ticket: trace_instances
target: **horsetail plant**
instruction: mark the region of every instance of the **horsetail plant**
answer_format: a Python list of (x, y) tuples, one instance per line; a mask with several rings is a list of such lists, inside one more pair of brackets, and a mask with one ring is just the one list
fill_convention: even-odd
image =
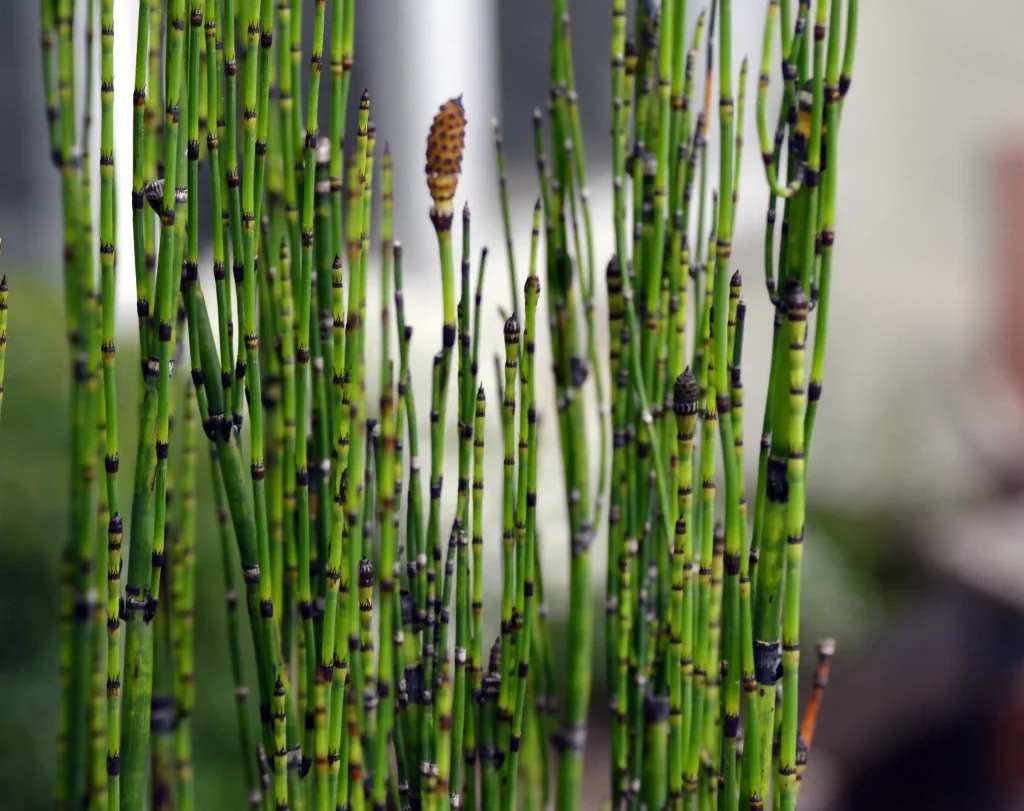
[[(469, 204), (463, 207), (458, 300), (455, 275), (456, 201), (468, 122), (461, 95), (442, 103), (427, 136), (425, 170), (438, 249), (441, 335), (431, 370), (429, 471), (422, 482), (415, 348), (394, 221), (392, 153), (377, 148), (368, 90), (359, 97), (356, 137), (346, 139), (346, 116), (355, 52), (355, 0), (331, 2), (329, 137), (321, 138), (319, 100), (328, 2), (314, 0), (311, 42), (303, 42), (302, 3), (291, 0), (139, 0), (132, 134), (132, 253), (142, 365), (131, 518), (126, 531), (118, 487), (120, 435), (115, 363), (114, 2), (98, 0), (86, 6), (86, 76), (96, 9), (101, 23), (99, 228), (90, 211), (91, 155), (83, 148), (96, 101), (91, 82), (76, 82), (74, 2), (41, 2), (44, 95), (51, 151), (61, 173), (66, 327), (72, 362), (72, 521), (63, 559), (58, 808), (203, 808), (194, 762), (196, 558), (210, 531), (198, 523), (200, 502), (216, 508), (241, 772), (237, 805), (268, 809), (581, 809), (594, 650), (590, 558), (595, 538), (608, 541), (604, 634), (612, 743), (609, 793), (614, 810), (796, 807), (835, 644), (821, 643), (814, 691), (801, 718), (798, 690), (801, 579), (809, 452), (822, 390), (834, 254), (839, 132), (854, 59), (859, 0), (767, 0), (756, 115), (769, 198), (765, 246), (766, 289), (774, 311), (771, 364), (750, 514), (744, 485), (743, 360), (746, 302), (732, 255), (740, 182), (746, 65), (733, 66), (733, 2), (714, 0), (690, 31), (686, 0), (638, 4), (632, 25), (621, 0), (613, 2), (611, 40), (613, 256), (597, 255), (566, 1), (552, 0), (549, 106), (532, 118), (539, 190), (526, 265), (517, 255), (501, 131), (493, 124), (509, 293), (502, 311), (504, 359), (495, 359), (502, 451), (501, 488), (485, 496), (486, 388), (479, 371), (486, 247), (473, 280)], [(545, 305), (563, 491), (541, 476), (542, 382), (536, 356)], [(544, 596), (565, 588), (540, 551), (561, 538), (569, 553), (566, 631), (549, 621)], [(607, 260), (608, 357), (597, 350), (595, 266)], [(776, 29), (782, 55), (782, 102), (771, 138), (767, 95)], [(442, 498), (445, 449), (455, 425), (458, 478), (451, 524)], [(213, 304), (206, 308), (199, 225), (212, 224)], [(200, 422), (211, 459), (211, 495), (195, 475)], [(706, 165), (717, 81), (718, 180)], [(0, 283), (0, 398), (6, 338), (7, 280)], [(499, 563), (500, 598), (486, 598), (488, 548)], [(562, 497), (567, 524), (560, 528), (540, 511)], [(380, 280), (379, 321), (370, 311), (366, 290)], [(248, 623), (257, 682), (247, 684)], [(311, 57), (308, 93), (299, 75), (306, 47)], [(489, 611), (500, 623), (497, 639), (485, 638)], [(454, 363), (455, 420), (447, 418)], [(102, 452), (105, 478), (98, 489), (94, 467)], [(382, 201), (379, 227), (372, 215), (377, 185)], [(204, 163), (210, 179), (208, 200), (199, 186)], [(258, 736), (248, 695), (258, 695)], [(703, 45), (703, 96), (695, 91)], [(239, 572), (247, 611), (238, 612)], [(530, 269), (520, 293), (516, 267)], [(172, 374), (187, 361), (191, 381)]]

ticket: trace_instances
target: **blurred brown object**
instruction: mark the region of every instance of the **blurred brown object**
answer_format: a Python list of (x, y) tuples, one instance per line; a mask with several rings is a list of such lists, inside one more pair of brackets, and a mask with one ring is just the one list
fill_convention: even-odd
[(1024, 797), (1024, 664), (1020, 664), (1011, 675), (1004, 687), (1006, 701), (996, 701), (992, 720), (993, 728), (991, 762), (993, 786), (996, 795), (1007, 800), (1008, 807), (1017, 808)]
[(994, 337), (999, 364), (1004, 367), (1019, 395), (1024, 399), (1024, 142), (1017, 141), (996, 149), (994, 157), (992, 207), (995, 216), (996, 232), (991, 235), (995, 242), (996, 282), (998, 318)]

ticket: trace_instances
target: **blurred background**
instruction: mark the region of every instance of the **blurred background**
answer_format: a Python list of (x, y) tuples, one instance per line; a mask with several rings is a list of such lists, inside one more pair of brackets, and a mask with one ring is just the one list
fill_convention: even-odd
[[(829, 350), (810, 481), (805, 571), (805, 651), (818, 636), (835, 636), (839, 649), (800, 799), (805, 809), (1024, 809), (1024, 99), (1022, 95), (1024, 7), (1018, 0), (986, 0), (983, 17), (958, 0), (903, 0), (897, 3), (862, 3), (858, 53), (840, 141), (840, 183)], [(38, 4), (8, 0), (0, 27), (0, 264), (11, 290), (5, 408), (0, 426), (0, 808), (32, 811), (50, 807), (57, 722), (58, 565), (67, 530), (68, 425), (67, 360), (60, 289), (60, 182), (49, 161), (41, 91)], [(440, 295), (422, 166), (424, 138), (432, 114), (447, 97), (463, 93), (470, 124), (460, 198), (473, 206), (474, 243), (492, 248), (486, 306), (494, 314), (507, 288), (490, 119), (502, 120), (518, 262), (524, 268), (535, 189), (530, 111), (546, 102), (550, 10), (548, 0), (380, 0), (358, 5), (355, 90), (371, 87), (379, 139), (390, 141), (395, 163), (396, 234), (405, 244), (412, 325), (434, 323)], [(218, 551), (209, 501), (201, 498), (197, 620), (197, 776), (201, 808), (238, 807), (240, 780), (231, 705)], [(744, 364), (748, 426), (760, 425), (771, 332), (760, 258), (767, 191), (758, 154), (754, 102), (765, 2), (735, 0), (734, 56), (750, 56), (746, 144), (733, 264), (744, 273), (748, 318)], [(572, 1), (575, 59), (600, 262), (611, 253), (609, 53), (610, 3)], [(130, 100), (137, 11), (125, 0), (117, 6), (117, 144), (122, 191), (130, 185)], [(125, 305), (118, 357), (124, 409), (132, 409), (137, 365), (132, 277), (125, 272), (119, 294)], [(564, 615), (568, 544), (548, 530), (542, 556), (553, 620)], [(607, 712), (600, 684), (593, 701), (590, 767), (602, 792)], [(558, 454), (548, 449), (541, 487), (557, 488), (544, 516), (562, 527)], [(121, 193), (119, 254), (131, 255), (129, 197)], [(428, 369), (438, 335), (415, 344), (416, 364)], [(594, 557), (595, 604), (602, 601), (603, 538)], [(497, 580), (496, 533), (488, 547), (488, 584)], [(131, 420), (122, 420), (122, 459), (134, 445)], [(496, 314), (484, 350), (500, 347)], [(208, 469), (201, 464), (200, 489), (209, 487)], [(748, 491), (755, 473), (748, 453)]]

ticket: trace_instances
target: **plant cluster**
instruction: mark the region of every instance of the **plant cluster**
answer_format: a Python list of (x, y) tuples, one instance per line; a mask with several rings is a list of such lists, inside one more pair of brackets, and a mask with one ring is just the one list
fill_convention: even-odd
[[(502, 427), (501, 525), (483, 525), (486, 392), (479, 365), (485, 250), (474, 278), (469, 207), (462, 208), (461, 242), (452, 233), (467, 118), (460, 97), (442, 104), (427, 137), (425, 170), (438, 246), (443, 305), (429, 400), (429, 450), (421, 443), (403, 293), (403, 249), (393, 238), (392, 159), (377, 143), (368, 91), (359, 98), (356, 133), (345, 132), (354, 54), (355, 0), (330, 3), (329, 124), (321, 136), (320, 91), (328, 17), (327, 0), (140, 0), (133, 104), (131, 261), (115, 254), (114, 0), (87, 0), (85, 62), (75, 63), (74, 0), (41, 0), (43, 67), (52, 158), (61, 175), (67, 332), (72, 363), (72, 520), (64, 560), (59, 809), (195, 809), (191, 722), (196, 690), (193, 655), (196, 545), (212, 537), (196, 520), (197, 499), (212, 499), (218, 511), (239, 744), (248, 782), (238, 801), (261, 809), (581, 809), (594, 639), (590, 553), (595, 537), (608, 542), (605, 631), (612, 742), (609, 792), (613, 809), (794, 808), (828, 671), (831, 642), (820, 645), (816, 686), (801, 723), (798, 700), (800, 587), (807, 462), (822, 383), (833, 252), (839, 127), (853, 62), (859, 0), (768, 0), (757, 104), (759, 144), (771, 193), (764, 247), (767, 292), (775, 311), (771, 366), (750, 522), (744, 485), (742, 353), (745, 317), (740, 275), (730, 265), (741, 161), (746, 60), (734, 75), (731, 0), (717, 0), (688, 32), (686, 0), (639, 3), (630, 33), (624, 0), (613, 0), (611, 58), (615, 249), (605, 271), (609, 322), (596, 324), (597, 262), (575, 81), (567, 0), (553, 0), (548, 111), (533, 113), (538, 186), (527, 274), (521, 297), (499, 131), (495, 132), (511, 294), (494, 388)], [(566, 679), (558, 679), (543, 591), (559, 587), (539, 566), (537, 334), (548, 323), (566, 527), (542, 527), (546, 544), (568, 539), (569, 561)], [(131, 505), (120, 504), (115, 347), (115, 275), (134, 267), (141, 358)], [(92, 82), (76, 97), (76, 73), (91, 75), (96, 10), (100, 24), (99, 228), (90, 205)], [(500, 637), (484, 639), (483, 545), (501, 543)], [(771, 138), (766, 99), (776, 28), (781, 32), (783, 99)], [(459, 448), (455, 516), (441, 509), (446, 438), (454, 427)], [(213, 299), (208, 306), (200, 276), (199, 227), (205, 217), (213, 231)], [(706, 165), (716, 82), (720, 164), (717, 185)], [(212, 492), (196, 492), (196, 464), (202, 447), (212, 466)], [(246, 633), (258, 667), (255, 685), (245, 683)], [(367, 307), (369, 274), (379, 274), (381, 299)], [(304, 6), (313, 13), (313, 41), (302, 41)], [(715, 504), (718, 461), (724, 476), (724, 513)], [(370, 217), (374, 194), (383, 202), (378, 234)], [(367, 369), (367, 346), (379, 347), (380, 369)], [(376, 373), (380, 398), (371, 403), (366, 382)], [(209, 197), (200, 199), (200, 167), (209, 174)], [(310, 54), (308, 92), (303, 94), (303, 54)], [(809, 380), (805, 347), (814, 321)]]

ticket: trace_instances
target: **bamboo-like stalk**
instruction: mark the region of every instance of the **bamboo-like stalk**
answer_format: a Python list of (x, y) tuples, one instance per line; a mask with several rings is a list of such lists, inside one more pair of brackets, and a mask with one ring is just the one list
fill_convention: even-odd
[[(120, 632), (120, 600), (121, 546), (123, 531), (117, 477), (119, 469), (119, 441), (115, 368), (115, 283), (113, 101), (114, 89), (113, 66), (114, 29), (112, 0), (104, 0), (101, 15), (102, 39), (101, 74), (101, 163), (100, 240), (102, 314), (103, 403), (106, 432), (104, 464), (106, 476), (105, 494), (109, 518), (107, 529), (107, 579), (105, 599), (107, 636), (106, 685), (107, 704), (106, 785), (108, 807), (120, 809), (120, 783), (117, 767), (120, 750), (120, 695), (121, 663)], [(6, 320), (6, 279), (3, 280), (4, 298), (0, 315)], [(4, 323), (2, 340), (6, 346), (6, 327)]]
[(456, 565), (456, 610), (455, 671), (453, 690), (453, 740), (450, 769), (454, 803), (461, 804), (461, 775), (466, 717), (466, 671), (470, 645), (469, 582), (470, 481), (471, 473), (474, 419), (473, 394), (475, 390), (475, 377), (471, 369), (472, 360), (470, 330), (471, 294), (470, 277), (471, 247), (470, 210), (467, 203), (463, 208), (462, 223), (461, 296), (459, 304), (458, 400), (459, 462), (455, 524), (458, 537)]
[[(305, 752), (311, 754), (314, 750), (310, 720), (313, 716), (314, 698), (313, 684), (317, 647), (314, 635), (312, 591), (310, 581), (310, 538), (308, 452), (306, 443), (310, 352), (310, 306), (314, 232), (314, 170), (317, 140), (317, 119), (326, 1), (318, 0), (315, 6), (312, 52), (310, 63), (310, 90), (308, 102), (301, 203), (301, 247), (300, 260), (294, 284), (296, 324), (295, 341), (296, 372), (295, 379), (295, 478), (297, 495), (298, 537), (298, 600), (305, 656), (306, 726)], [(317, 749), (317, 774), (326, 766), (326, 751)], [(297, 17), (293, 22), (293, 36), (301, 37), (301, 32), (295, 33), (301, 24)], [(301, 46), (297, 55), (293, 39), (293, 59), (301, 58)], [(293, 85), (298, 93), (301, 85), (296, 77)], [(308, 759), (303, 768), (309, 769)], [(321, 751), (324, 762), (320, 763)]]
[(512, 231), (503, 145), (504, 141), (498, 120), (494, 119), (492, 123), (494, 134), (495, 151), (502, 216), (510, 284), (510, 301), (513, 313), (518, 312), (518, 285), (516, 273), (515, 258), (512, 236)]
[[(225, 180), (225, 199), (229, 216), (225, 226), (230, 238), (231, 269), (235, 285), (238, 341), (234, 377), (229, 388), (230, 394), (227, 398), (233, 426), (240, 430), (242, 421), (242, 393), (241, 389), (245, 374), (244, 336), (245, 332), (243, 297), (244, 262), (243, 258), (239, 163), (238, 156), (238, 110), (236, 29), (237, 25), (236, 0), (224, 0), (223, 10), (225, 95), (225, 110), (226, 124), (224, 136), (226, 147), (224, 168)], [(265, 686), (261, 677), (261, 704)], [(246, 0), (241, 0), (244, 9)]]
[[(99, 596), (95, 603), (93, 614), (93, 628), (94, 648), (91, 677), (90, 736), (89, 787), (89, 808), (98, 811), (106, 811), (109, 807), (109, 795), (106, 764), (107, 748), (107, 706), (106, 683), (108, 654), (105, 591), (107, 587), (107, 576), (109, 549), (108, 529), (110, 520), (110, 512), (105, 488), (100, 486), (96, 525), (96, 567), (93, 573), (94, 588)], [(105, 452), (106, 436), (106, 411), (104, 399), (100, 397), (98, 418), (99, 452)]]
[[(263, 0), (262, 7), (253, 2), (249, 3), (249, 17), (246, 24), (248, 39), (245, 80), (242, 187), (241, 203), (243, 294), (239, 323), (245, 346), (245, 382), (253, 407), (249, 409), (250, 435), (250, 472), (255, 525), (258, 568), (249, 574), (247, 581), (252, 589), (258, 589), (262, 642), (261, 705), (267, 707), (264, 717), (264, 740), (272, 745), (275, 737), (270, 727), (278, 722), (271, 704), (271, 695), (279, 681), (287, 687), (288, 677), (283, 665), (278, 626), (274, 614), (273, 583), (266, 499), (262, 394), (259, 324), (256, 305), (256, 202), (261, 190), (257, 188), (256, 156), (258, 135), (259, 72), (266, 74), (265, 86), (269, 80), (269, 53), (264, 60), (264, 68), (259, 67), (259, 45), (262, 15), (271, 13), (270, 3)], [(275, 792), (279, 803), (288, 801), (286, 775), (277, 775)]]
[[(461, 98), (451, 99), (442, 106), (433, 121), (427, 142), (425, 171), (432, 202), (430, 217), (437, 236), (441, 269), (443, 301), (442, 349), (432, 416), (430, 493), (431, 501), (428, 522), (427, 546), (432, 550), (435, 582), (437, 577), (436, 567), (440, 557), (440, 503), (442, 488), (441, 472), (444, 458), (443, 427), (445, 423), (451, 355), (456, 339), (456, 317), (452, 244), (453, 201), (457, 186), (464, 146), (466, 121)], [(427, 655), (426, 688), (431, 689), (431, 657)], [(428, 623), (429, 627), (430, 598), (428, 585)]]
[[(468, 698), (469, 720), (466, 730), (464, 789), (466, 811), (475, 811), (477, 804), (477, 744), (481, 735), (481, 711), (483, 684), (483, 519), (485, 434), (486, 398), (482, 383), (477, 392), (474, 419), (474, 429), (472, 525), (472, 594), (471, 611), (472, 615), (471, 694)], [(480, 283), (478, 284), (477, 302), (479, 314)], [(479, 332), (479, 320), (474, 333), (474, 341)]]
[(838, 151), (838, 135), (842, 100), (850, 85), (853, 55), (856, 42), (857, 12), (857, 0), (852, 0), (848, 5), (847, 37), (843, 59), (843, 75), (839, 74), (839, 42), (841, 33), (840, 2), (832, 0), (830, 14), (830, 25), (824, 86), (825, 101), (823, 130), (825, 137), (822, 154), (822, 214), (820, 220), (820, 235), (821, 267), (818, 282), (813, 356), (808, 389), (808, 406), (805, 429), (806, 452), (809, 456), (816, 414), (822, 391), (825, 350), (828, 332), (832, 262), (835, 240), (836, 170)]
[[(146, 263), (146, 232), (145, 223), (147, 214), (144, 195), (144, 122), (147, 97), (147, 74), (150, 43), (151, 0), (139, 0), (139, 20), (136, 47), (136, 63), (133, 102), (133, 171), (132, 194), (134, 257), (141, 357), (148, 358), (149, 327), (148, 322), (151, 312), (149, 297), (149, 281)], [(153, 35), (155, 39), (159, 34), (158, 30)]]
[(537, 463), (535, 385), (535, 361), (536, 310), (540, 291), (540, 282), (537, 276), (531, 273), (527, 280), (524, 293), (525, 325), (523, 340), (525, 347), (525, 358), (519, 374), (523, 401), (522, 409), (527, 416), (527, 432), (525, 452), (520, 437), (520, 465), (526, 466), (525, 479), (521, 475), (519, 486), (523, 495), (520, 499), (516, 522), (525, 528), (520, 542), (525, 544), (524, 571), (516, 576), (522, 583), (522, 625), (518, 632), (516, 651), (518, 658), (515, 700), (506, 769), (508, 775), (504, 806), (507, 811), (515, 810), (520, 742), (523, 732), (526, 693), (530, 660), (531, 634), (534, 614), (532, 602), (534, 589), (534, 540), (536, 531)]
[[(516, 560), (518, 525), (516, 518), (516, 444), (515, 437), (516, 379), (519, 372), (519, 363), (521, 330), (515, 313), (506, 320), (504, 327), (505, 352), (502, 420), (504, 445), (503, 468), (503, 531), (502, 540), (503, 562), (503, 581), (501, 615), (501, 660), (504, 674), (508, 673), (507, 659), (514, 656)], [(498, 739), (499, 747), (504, 745), (504, 737), (511, 722), (511, 680), (503, 675), (498, 685), (497, 719), (501, 735)], [(520, 471), (525, 471), (521, 440), (520, 445)], [(525, 413), (526, 388), (522, 389), (524, 401), (520, 414)]]
[(786, 579), (784, 616), (782, 737), (779, 761), (779, 773), (782, 808), (793, 809), (796, 801), (796, 768), (799, 654), (799, 625), (800, 571), (804, 525), (804, 493), (803, 424), (806, 408), (806, 392), (804, 388), (804, 349), (808, 303), (807, 296), (799, 282), (795, 279), (790, 282), (786, 303), (789, 330), (790, 448), (787, 472), (789, 495), (787, 518)]
[(218, 447), (216, 443), (210, 443), (211, 470), (219, 536), (225, 589), (231, 675), (234, 686), (234, 697), (241, 755), (246, 782), (249, 807), (259, 808), (261, 798), (256, 769), (255, 747), (253, 743), (248, 705), (248, 688), (244, 682), (241, 640), (237, 608), (238, 604), (234, 573), (236, 568), (232, 548), (224, 487), (219, 462)]
[[(158, 378), (147, 385), (136, 471), (136, 497), (133, 503), (132, 550), (130, 557), (126, 603), (127, 628), (126, 659), (132, 665), (126, 668), (124, 711), (128, 728), (123, 731), (123, 779), (122, 810), (141, 805), (145, 784), (146, 755), (149, 737), (149, 699), (153, 679), (152, 617), (158, 598), (162, 565), (164, 528), (161, 518), (166, 489), (166, 472), (169, 447), (170, 370), (173, 331), (172, 318), (172, 272), (176, 240), (176, 217), (178, 153), (178, 132), (184, 56), (184, 0), (174, 0), (168, 10), (166, 78), (167, 113), (165, 126), (164, 175), (161, 202), (162, 229), (158, 261), (154, 333), (156, 340), (149, 342), (149, 368)], [(156, 470), (155, 492), (151, 498), (148, 492), (149, 472), (154, 466)], [(149, 420), (154, 420), (157, 435), (147, 437)]]
[(196, 419), (195, 386), (190, 382), (187, 386), (183, 402), (184, 419), (182, 429), (181, 494), (177, 545), (172, 592), (177, 598), (171, 608), (181, 629), (174, 641), (176, 724), (175, 731), (176, 787), (177, 807), (184, 811), (195, 809), (195, 792), (191, 718), (195, 705), (194, 640), (196, 541)]
[(692, 464), (693, 446), (699, 403), (699, 385), (688, 367), (677, 379), (674, 392), (674, 407), (676, 416), (678, 452), (680, 458), (677, 488), (679, 517), (676, 526), (676, 543), (674, 551), (672, 643), (677, 652), (669, 661), (670, 686), (673, 691), (669, 764), (670, 774), (669, 796), (673, 808), (682, 809), (684, 772), (689, 741), (684, 739), (683, 721), (693, 719), (693, 673), (694, 583), (693, 570), (694, 552), (690, 518), (692, 506)]
[[(178, 807), (184, 811), (195, 809), (194, 767), (192, 761), (192, 732), (191, 717), (195, 704), (194, 641), (196, 502), (195, 483), (195, 390), (192, 382), (184, 398), (184, 409), (181, 483), (182, 493), (177, 539), (180, 549), (171, 551), (174, 564), (172, 595), (179, 595), (171, 607), (175, 625), (181, 627), (174, 640), (174, 691), (176, 704), (175, 753), (177, 768), (176, 796)], [(199, 173), (200, 87), (200, 51), (203, 38), (204, 6), (197, 0), (191, 0), (187, 74), (188, 112), (187, 123), (188, 188), (187, 249), (183, 269), (183, 280), (194, 282), (198, 276), (199, 212), (198, 177)], [(179, 313), (178, 341), (182, 340), (181, 330), (186, 315), (183, 308)], [(212, 182), (211, 191), (218, 185)], [(212, 95), (216, 98), (216, 86)]]

